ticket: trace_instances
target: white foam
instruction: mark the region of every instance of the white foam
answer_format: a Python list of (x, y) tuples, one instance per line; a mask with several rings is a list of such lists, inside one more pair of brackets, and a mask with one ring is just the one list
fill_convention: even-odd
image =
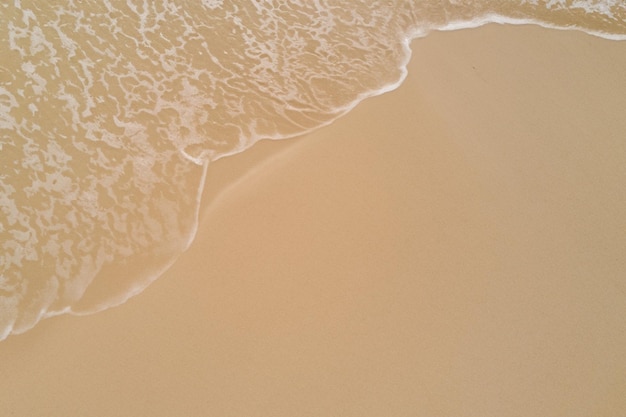
[[(584, 32), (590, 35), (603, 38), (608, 40), (621, 41), (626, 40), (626, 34), (618, 34), (605, 32), (573, 25), (567, 26), (561, 26), (537, 19), (525, 18), (513, 18), (496, 14), (487, 14), (478, 18), (467, 21), (452, 21), (442, 26), (431, 28), (432, 30), (445, 31), (450, 31), (477, 28), (487, 24), (518, 25), (534, 25), (556, 30), (572, 30)], [(420, 32), (416, 37), (426, 36)]]

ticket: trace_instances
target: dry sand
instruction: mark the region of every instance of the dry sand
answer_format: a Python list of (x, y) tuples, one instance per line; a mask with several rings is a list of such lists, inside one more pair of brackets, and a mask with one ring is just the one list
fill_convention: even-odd
[(212, 168), (206, 194), (214, 197), (205, 209), (197, 241), (163, 277), (141, 295), (122, 306), (93, 316), (52, 318), (28, 333), (0, 342), (0, 405), (4, 416), (436, 416), (626, 416), (626, 150), (626, 76), (626, 43), (609, 42), (579, 33), (551, 31), (533, 27), (490, 26), (476, 30), (435, 34), (414, 43), (414, 56), (407, 81), (399, 90), (367, 101), (338, 122), (303, 139), (279, 143), (266, 142), (241, 155), (219, 161)]

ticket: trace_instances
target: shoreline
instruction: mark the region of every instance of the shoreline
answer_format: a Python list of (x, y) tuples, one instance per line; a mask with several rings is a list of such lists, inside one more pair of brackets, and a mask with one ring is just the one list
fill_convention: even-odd
[(620, 414), (626, 410), (623, 352), (626, 298), (623, 226), (626, 198), (622, 189), (626, 150), (622, 136), (626, 126), (621, 115), (626, 99), (616, 92), (626, 89), (621, 69), (626, 67), (626, 45), (585, 35), (532, 27), (490, 25), (458, 32), (438, 32), (414, 41), (408, 79), (396, 90), (367, 100), (330, 125), (302, 138), (279, 142), (263, 141), (241, 154), (219, 160), (209, 168), (196, 240), (171, 268), (142, 293), (121, 306), (87, 317), (64, 316), (46, 320), (29, 332), (0, 342), (3, 375), (1, 405), (17, 415), (113, 415), (124, 409), (128, 415), (335, 415), (465, 415), (497, 416), (514, 414), (579, 416)]

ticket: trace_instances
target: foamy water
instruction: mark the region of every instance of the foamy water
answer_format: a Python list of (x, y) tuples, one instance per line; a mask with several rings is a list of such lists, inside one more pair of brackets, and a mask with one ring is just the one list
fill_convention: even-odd
[(43, 318), (64, 313), (90, 313), (121, 303), (147, 286), (189, 246), (195, 232), (201, 191), (209, 162), (244, 150), (261, 138), (290, 138), (329, 123), (367, 97), (395, 88), (405, 76), (410, 40), (434, 30), (462, 29), (489, 23), (533, 23), (560, 29), (577, 29), (609, 39), (626, 39), (626, 3), (617, 0), (421, 1), (341, 1), (305, 0), (292, 2), (204, 0), (117, 1), (51, 2), (16, 0), (0, 6), (0, 318), (0, 338), (26, 331)]

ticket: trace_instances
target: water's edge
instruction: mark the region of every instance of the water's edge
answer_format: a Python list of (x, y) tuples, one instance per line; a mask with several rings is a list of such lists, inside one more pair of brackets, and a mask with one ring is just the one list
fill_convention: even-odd
[[(399, 40), (400, 51), (396, 51), (397, 68), (388, 70), (389, 82), (372, 89), (360, 91), (344, 104), (335, 107), (331, 102), (320, 104), (319, 112), (298, 116), (298, 106), (280, 111), (285, 117), (286, 128), (248, 126), (250, 135), (224, 145), (219, 140), (212, 150), (202, 149), (200, 132), (182, 122), (177, 135), (188, 135), (175, 150), (160, 156), (135, 159), (132, 172), (147, 172), (148, 178), (155, 168), (170, 176), (171, 182), (158, 192), (161, 200), (154, 202), (151, 196), (161, 180), (148, 179), (135, 181), (145, 201), (133, 202), (132, 186), (122, 196), (130, 203), (138, 222), (146, 223), (142, 216), (161, 220), (165, 227), (154, 222), (139, 230), (122, 224), (116, 234), (136, 234), (141, 237), (123, 244), (119, 252), (123, 260), (120, 264), (118, 254), (109, 254), (100, 249), (81, 265), (61, 266), (65, 270), (91, 274), (90, 278), (77, 282), (53, 274), (52, 281), (34, 284), (30, 282), (4, 283), (4, 275), (0, 272), (0, 297), (23, 286), (36, 296), (21, 310), (9, 311), (13, 298), (6, 296), (7, 302), (0, 302), (0, 325), (0, 339), (27, 331), (42, 319), (64, 314), (86, 315), (119, 305), (138, 294), (165, 272), (192, 243), (198, 231), (204, 189), (210, 164), (216, 160), (242, 152), (261, 140), (280, 140), (303, 136), (333, 123), (365, 100), (397, 89), (406, 78), (412, 53), (411, 42), (435, 31), (448, 31), (476, 28), (489, 24), (516, 25), (537, 25), (549, 29), (576, 30), (612, 41), (626, 40), (626, 33), (614, 33), (584, 27), (576, 23), (561, 25), (545, 20), (510, 17), (494, 13), (485, 13), (478, 18), (449, 21), (442, 25), (415, 26)], [(188, 97), (192, 117), (196, 117), (206, 103), (198, 102), (194, 88), (183, 84), (183, 97)], [(102, 223), (118, 224), (116, 218), (97, 207), (97, 227), (108, 227)], [(86, 207), (99, 206), (99, 195), (81, 193), (75, 198), (83, 198)], [(140, 136), (139, 128), (120, 122), (114, 117), (115, 124)], [(137, 266), (148, 260), (153, 268), (147, 271)], [(64, 178), (56, 175), (50, 180), (53, 188)], [(119, 283), (108, 279), (112, 272), (121, 276)], [(116, 180), (126, 175), (112, 167)], [(76, 246), (86, 245), (85, 251), (89, 251), (92, 244), (79, 241)], [(33, 73), (28, 63), (21, 67), (29, 74)], [(186, 196), (183, 202), (173, 203), (178, 195)], [(51, 253), (63, 253), (65, 249), (53, 248)], [(125, 207), (117, 210), (125, 220)], [(133, 270), (133, 277), (124, 276), (124, 272)], [(22, 281), (30, 273), (24, 268)], [(21, 253), (16, 249), (16, 258)], [(13, 263), (21, 263), (21, 258)]]

